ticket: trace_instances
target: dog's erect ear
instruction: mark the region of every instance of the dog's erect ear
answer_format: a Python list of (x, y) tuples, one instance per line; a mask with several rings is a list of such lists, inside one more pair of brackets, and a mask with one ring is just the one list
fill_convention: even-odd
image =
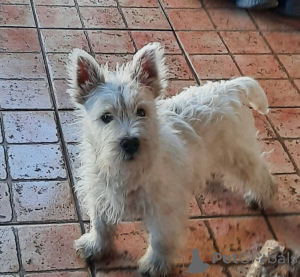
[(100, 84), (105, 82), (105, 78), (98, 63), (97, 63), (95, 59), (86, 52), (80, 49), (74, 49), (69, 56), (69, 63), (67, 67), (69, 74), (69, 79), (70, 90), (68, 91), (72, 97), (74, 101), (80, 104), (84, 104), (88, 95), (94, 88)]
[(132, 65), (132, 77), (144, 85), (151, 88), (152, 92), (155, 98), (162, 93), (165, 89), (167, 85), (166, 77), (167, 71), (166, 64), (165, 66), (164, 50), (159, 43), (150, 43), (138, 51), (133, 58)]

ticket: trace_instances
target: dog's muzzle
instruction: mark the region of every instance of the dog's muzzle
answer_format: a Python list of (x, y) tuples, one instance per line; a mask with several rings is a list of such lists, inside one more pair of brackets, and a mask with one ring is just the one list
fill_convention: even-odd
[(126, 157), (128, 160), (132, 160), (135, 158), (136, 154), (137, 153), (139, 149), (140, 143), (139, 139), (135, 137), (128, 137), (121, 140), (120, 145), (126, 155)]

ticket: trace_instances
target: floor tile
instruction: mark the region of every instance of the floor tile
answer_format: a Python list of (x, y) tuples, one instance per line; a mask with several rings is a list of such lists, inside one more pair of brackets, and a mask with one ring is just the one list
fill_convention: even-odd
[(167, 55), (165, 56), (166, 60), (166, 64), (169, 70), (169, 72), (168, 77), (171, 79), (193, 79), (193, 77), (188, 65), (183, 55)]
[(40, 47), (36, 30), (32, 29), (20, 28), (3, 28), (1, 29), (0, 38), (0, 52), (38, 52), (40, 51)]
[(28, 4), (28, 0), (0, 0), (0, 4)]
[(70, 185), (67, 181), (50, 181), (46, 182), (25, 182), (13, 183), (12, 187), (13, 189), (13, 200), (18, 222), (31, 221), (44, 221), (75, 220), (77, 219), (75, 207)]
[(197, 0), (188, 0), (184, 1), (180, 0), (162, 0), (164, 7), (169, 8), (201, 8), (201, 2)]
[(222, 41), (217, 33), (218, 32), (196, 31), (178, 31), (177, 34), (185, 50), (188, 54), (211, 54), (228, 53), (228, 52)]
[(68, 78), (68, 73), (66, 67), (68, 60), (69, 54), (48, 54), (47, 56), (50, 72), (52, 78), (63, 79)]
[(175, 30), (214, 30), (214, 27), (207, 14), (204, 9), (166, 9), (167, 13), (173, 25)]
[(85, 271), (79, 271), (75, 270), (77, 271), (66, 271), (48, 272), (43, 272), (41, 276), (41, 273), (29, 273), (25, 274), (25, 277), (87, 277), (91, 276)]
[(6, 179), (7, 175), (5, 157), (4, 150), (3, 146), (0, 146), (0, 180), (2, 180)]
[(159, 8), (123, 8), (123, 13), (127, 22), (129, 28), (142, 29), (171, 29), (171, 28), (161, 9)]
[(120, 6), (129, 7), (159, 7), (159, 5), (157, 0), (119, 0), (119, 2)]
[(67, 7), (45, 6), (36, 6), (36, 10), (38, 17), (39, 26), (41, 27), (62, 28), (81, 28), (82, 26), (81, 22), (80, 21), (79, 16), (75, 7)]
[(41, 30), (43, 39), (44, 40), (46, 52), (67, 52), (67, 53), (71, 52), (71, 50), (75, 48), (79, 48), (85, 50), (85, 51), (89, 51), (88, 43), (85, 35), (83, 31), (77, 30)]
[(8, 148), (8, 156), (11, 173), (11, 175), (14, 180), (19, 179), (44, 179), (65, 178), (66, 174), (64, 162), (62, 155), (60, 146), (53, 144), (55, 145), (13, 145)]
[(285, 144), (288, 150), (288, 151), (291, 155), (295, 162), (299, 170), (300, 168), (300, 141), (299, 139), (297, 140), (285, 140)]
[[(234, 190), (234, 192), (230, 189), (225, 187), (220, 183), (215, 182), (211, 182), (206, 193), (200, 197), (199, 196), (198, 203), (199, 201), (204, 215), (212, 216), (210, 215), (238, 215), (257, 214), (260, 212), (248, 209), (243, 198), (242, 188), (243, 184), (239, 184), (241, 188), (239, 192)], [(234, 185), (237, 186), (237, 184)]]
[(234, 57), (238, 65), (242, 71), (244, 75), (248, 75), (259, 79), (260, 78), (268, 78), (272, 79), (281, 78), (286, 78), (287, 76), (283, 69), (273, 55), (235, 55)]
[(299, 234), (300, 228), (300, 217), (299, 215), (298, 216), (294, 216), (272, 217), (268, 217), (270, 223), (273, 228), (276, 235), (279, 241), (280, 242), (284, 244), (285, 246), (290, 248), (300, 254), (300, 237), (294, 234)]
[(3, 54), (0, 53), (0, 58), (1, 62), (0, 67), (0, 78), (46, 78), (45, 71), (42, 56), (41, 54), (25, 53)]
[(23, 265), (26, 271), (32, 271), (62, 269), (71, 269), (84, 268), (85, 266), (83, 260), (78, 257), (73, 247), (74, 240), (80, 237), (81, 233), (79, 224), (63, 224), (59, 225), (55, 224), (49, 225), (36, 225), (22, 226), (18, 227), (18, 231)]
[(17, 255), (16, 245), (15, 238), (12, 227), (5, 227), (1, 226), (0, 229), (0, 242), (1, 240), (0, 249), (0, 272), (17, 272), (19, 269), (19, 265)]
[(88, 33), (94, 52), (107, 53), (135, 53), (135, 48), (133, 44), (133, 42), (130, 36), (129, 32), (123, 31), (89, 31)]
[(54, 112), (38, 111), (31, 111), (29, 112), (8, 112), (3, 114), (4, 129), (6, 134), (6, 139), (8, 143), (18, 143), (41, 142), (58, 142), (58, 135), (55, 121), (54, 116)]
[(167, 96), (170, 96), (175, 95), (181, 92), (186, 88), (188, 87), (197, 85), (196, 81), (192, 80), (172, 80), (168, 82), (170, 83), (169, 84), (167, 88)]
[(270, 53), (271, 51), (265, 42), (263, 38), (259, 33), (260, 32), (250, 31), (221, 31), (220, 33), (225, 43), (229, 49), (230, 52), (235, 54), (258, 53)]
[(80, 126), (78, 126), (78, 121), (76, 115), (74, 111), (61, 111), (59, 112), (60, 122), (62, 127), (64, 138), (67, 143), (72, 142), (79, 142), (80, 140)]
[(200, 79), (228, 79), (234, 77), (241, 76), (238, 70), (231, 57), (226, 55), (194, 55), (189, 57), (193, 64)]
[(228, 276), (223, 271), (223, 266), (217, 265), (209, 265), (209, 268), (204, 272), (206, 273), (187, 273), (188, 271), (188, 264), (186, 261), (186, 264), (184, 268), (183, 269), (183, 265), (176, 267), (173, 271), (171, 276), (174, 277), (181, 277), (185, 275), (190, 275), (194, 277), (224, 277)]
[(280, 31), (282, 32), (265, 32), (264, 35), (271, 47), (276, 53), (300, 53), (300, 33), (296, 32), (286, 32)]
[(212, 262), (212, 258), (213, 254), (216, 250), (213, 244), (213, 240), (209, 233), (207, 228), (203, 220), (197, 219), (192, 219), (194, 220), (189, 220), (188, 227), (183, 235), (183, 239), (186, 239), (185, 244), (184, 242), (183, 248), (180, 252), (177, 262), (175, 261), (178, 265), (181, 265), (183, 261), (183, 257), (185, 261), (189, 261), (192, 256), (191, 249), (198, 249), (200, 253), (201, 258), (203, 262)]
[[(92, 7), (80, 7), (80, 12), (82, 16), (85, 27), (90, 28), (125, 28), (125, 25), (121, 16), (117, 8), (112, 8)], [(101, 14), (101, 17), (99, 17), (99, 14)]]
[(286, 69), (287, 70), (289, 75), (294, 78), (300, 78), (300, 69), (299, 71), (300, 65), (300, 55), (278, 55), (279, 60), (281, 61), (283, 65)]
[(75, 4), (73, 0), (34, 0), (36, 6), (43, 5), (56, 6), (54, 5), (74, 6)]
[(117, 62), (120, 65), (130, 61), (132, 60), (133, 56), (132, 54), (98, 54), (97, 56), (96, 54), (96, 59), (98, 62), (98, 63), (102, 65), (108, 63), (108, 66), (110, 70), (115, 70)]
[(276, 198), (269, 208), (267, 208), (265, 212), (267, 214), (272, 214), (293, 213), (300, 212), (299, 200), (300, 196), (300, 176), (294, 175), (282, 175), (274, 176), (274, 180), (278, 185), (278, 192)]
[(277, 13), (276, 13), (269, 11), (259, 11), (255, 10), (257, 11), (250, 11), (250, 12), (254, 19), (260, 30), (284, 30), (299, 29), (299, 19), (285, 16), (282, 16)]
[(245, 10), (239, 9), (209, 9), (208, 11), (211, 17), (213, 22), (218, 30), (254, 30), (256, 29), (254, 24), (252, 23), (251, 19)]
[[(274, 239), (263, 217), (243, 217), (239, 218), (235, 218), (213, 219), (208, 221), (213, 231), (216, 241), (216, 243), (222, 256), (228, 255), (232, 256), (234, 254), (239, 255), (242, 253), (247, 253), (256, 255), (267, 239)], [(244, 255), (240, 258), (245, 259)]]
[(252, 110), (255, 122), (256, 129), (260, 132), (259, 133), (258, 137), (261, 139), (272, 138), (276, 138), (276, 136), (271, 126), (264, 115), (261, 114), (256, 111)]
[(192, 217), (200, 216), (201, 214), (201, 212), (198, 204), (195, 198), (194, 196), (189, 204), (189, 216)]
[(110, 268), (115, 267), (122, 268), (130, 266), (136, 266), (138, 261), (142, 256), (145, 252), (147, 247), (147, 236), (146, 232), (142, 226), (140, 222), (132, 222), (128, 223), (122, 223), (118, 225), (116, 234), (114, 242), (115, 243), (116, 253), (113, 253), (113, 257), (108, 260), (103, 260), (96, 263), (96, 267), (101, 269), (106, 268)]
[(300, 96), (289, 80), (260, 80), (259, 83), (263, 88), (265, 91), (268, 98), (270, 108), (271, 107), (285, 107), (300, 106)]
[(68, 86), (68, 82), (65, 80), (54, 80), (53, 84), (53, 88), (58, 109), (70, 109), (74, 108), (74, 105), (69, 94), (67, 92)]
[(234, 0), (226, 0), (228, 1), (220, 0), (204, 0), (202, 1), (205, 6), (205, 7), (210, 8), (231, 8), (236, 7), (236, 4)]
[(15, 26), (30, 27), (34, 27), (35, 23), (33, 17), (32, 11), (29, 5), (1, 5), (0, 8), (0, 26)]
[(138, 277), (142, 276), (136, 271), (138, 270), (113, 270), (106, 272), (108, 271), (103, 271), (99, 270), (97, 273), (96, 277)]
[(295, 172), (295, 169), (286, 153), (285, 152), (281, 144), (277, 141), (263, 141), (261, 142), (262, 146), (262, 151), (266, 152), (265, 154), (265, 158), (264, 158), (268, 163), (270, 169), (272, 173), (291, 173)]
[(300, 79), (294, 79), (294, 81), (297, 87), (298, 87), (298, 91), (300, 92)]
[(165, 53), (168, 54), (179, 54), (182, 52), (178, 44), (174, 35), (171, 31), (133, 31), (132, 34), (134, 40), (138, 48), (139, 49), (151, 42), (159, 42), (164, 48)]
[(116, 1), (118, 0), (77, 0), (78, 5), (81, 6), (117, 6), (117, 2)]
[(1, 100), (0, 107), (4, 109), (35, 109), (40, 108), (38, 109), (52, 108), (52, 104), (50, 98), (48, 85), (47, 81), (20, 81), (0, 80)]
[(246, 276), (251, 265), (251, 263), (249, 263), (249, 264), (233, 266), (230, 266), (228, 270), (230, 272), (231, 276), (232, 277), (242, 277)]
[(12, 217), (12, 211), (10, 201), (10, 194), (8, 186), (9, 185), (5, 182), (0, 182), (0, 222), (2, 223), (11, 221)]
[(281, 137), (290, 138), (299, 138), (300, 136), (300, 108), (290, 108), (286, 109), (271, 109), (269, 114), (268, 115), (268, 116)]

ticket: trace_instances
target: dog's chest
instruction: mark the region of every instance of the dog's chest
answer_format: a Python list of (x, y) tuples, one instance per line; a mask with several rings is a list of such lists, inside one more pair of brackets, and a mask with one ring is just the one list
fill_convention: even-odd
[(128, 218), (135, 218), (133, 219), (141, 218), (145, 214), (148, 209), (149, 203), (150, 202), (148, 198), (147, 194), (143, 187), (139, 187), (136, 189), (131, 191), (127, 194), (126, 195), (124, 199), (125, 205), (124, 217), (127, 219)]

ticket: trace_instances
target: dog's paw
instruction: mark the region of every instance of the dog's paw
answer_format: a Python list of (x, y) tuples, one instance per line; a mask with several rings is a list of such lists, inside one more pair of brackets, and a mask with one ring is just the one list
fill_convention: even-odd
[(108, 247), (101, 244), (100, 238), (90, 233), (87, 233), (82, 235), (79, 239), (75, 240), (74, 245), (75, 248), (79, 256), (84, 259), (88, 259), (101, 258), (108, 252)]
[(168, 276), (168, 272), (169, 273), (171, 268), (171, 264), (167, 262), (163, 259), (161, 257), (157, 257), (152, 254), (153, 255), (147, 255), (147, 254), (141, 258), (139, 262), (139, 273), (144, 276), (149, 277), (163, 277)]

